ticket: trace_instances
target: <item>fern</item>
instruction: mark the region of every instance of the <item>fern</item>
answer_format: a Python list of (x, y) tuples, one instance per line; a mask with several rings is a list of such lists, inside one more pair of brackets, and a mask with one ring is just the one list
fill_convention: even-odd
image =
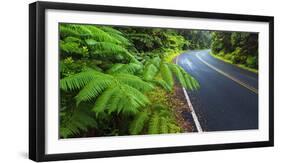
[(78, 90), (82, 88), (87, 84), (94, 79), (94, 77), (93, 73), (97, 72), (95, 71), (85, 71), (65, 78), (60, 80), (60, 88), (66, 91)]
[(124, 37), (123, 33), (118, 30), (115, 29), (111, 27), (103, 26), (99, 28), (106, 32), (112, 37), (116, 39), (121, 42), (121, 44), (126, 46), (131, 45), (131, 44), (128, 39)]
[(97, 123), (94, 117), (93, 113), (91, 113), (88, 109), (82, 108), (75, 108), (73, 112), (62, 112), (60, 118), (61, 116), (60, 132), (60, 136), (64, 138), (65, 138), (79, 134), (82, 132), (87, 132), (88, 130), (88, 128), (95, 128), (97, 127)]
[(59, 46), (60, 46), (60, 50), (64, 53), (62, 54), (66, 53), (71, 54), (77, 54), (83, 57), (88, 55), (88, 49), (85, 47), (81, 47), (81, 45), (80, 44), (76, 42), (72, 42), (60, 41)]
[(126, 59), (131, 62), (135, 62), (136, 63), (138, 62), (136, 58), (129, 52), (124, 48), (123, 47), (116, 44), (111, 43), (107, 42), (98, 42), (91, 40), (86, 40), (87, 45), (92, 49), (91, 53), (94, 57), (96, 55), (101, 57), (116, 56), (120, 55), (124, 57)]
[[(151, 84), (144, 81), (140, 78), (136, 76), (128, 74), (106, 74), (93, 70), (91, 70), (86, 72), (82, 72), (73, 76), (67, 77), (60, 81), (62, 89), (67, 90), (73, 90), (77, 89), (82, 88), (76, 96), (77, 105), (84, 101), (88, 101), (95, 100), (95, 105), (92, 110), (98, 113), (105, 110), (109, 110), (109, 112), (125, 113), (132, 114), (136, 114), (139, 110), (139, 108), (143, 107), (150, 103), (146, 96), (142, 92), (148, 91), (153, 89), (153, 86)], [(115, 101), (117, 103), (112, 103)]]
[(164, 63), (161, 63), (160, 69), (161, 75), (164, 81), (171, 87), (173, 87), (174, 83), (173, 75), (171, 71), (172, 70), (170, 70), (168, 65)]
[(160, 86), (166, 90), (171, 92), (174, 85), (174, 76), (177, 78), (182, 86), (189, 90), (195, 90), (199, 88), (199, 83), (181, 67), (175, 64), (169, 63), (163, 61), (158, 57), (156, 57), (152, 59), (147, 61), (144, 68), (143, 75), (144, 80), (149, 81)]
[(187, 73), (185, 71), (183, 68), (175, 64), (169, 64), (170, 69), (172, 70), (179, 81), (180, 81), (181, 85), (187, 89), (191, 90), (195, 90), (199, 88), (199, 83), (191, 76)]
[(158, 68), (153, 64), (148, 64), (144, 69), (143, 75), (144, 79), (144, 80), (148, 81), (153, 80), (153, 78), (157, 75), (158, 71)]
[(118, 73), (120, 74), (114, 74), (114, 77), (119, 81), (136, 89), (143, 92), (149, 91), (153, 89), (153, 85), (152, 85), (149, 83), (144, 81), (140, 78), (134, 75), (127, 74), (121, 73), (122, 74)]
[(140, 134), (144, 128), (147, 121), (149, 117), (146, 111), (144, 111), (139, 113), (135, 116), (135, 117), (133, 121), (131, 123), (129, 129), (130, 134), (135, 135)]
[(177, 125), (173, 116), (168, 107), (161, 105), (152, 105), (151, 108), (152, 113), (151, 117), (148, 121), (148, 134), (158, 134), (173, 133), (177, 133), (181, 131), (181, 128)]
[(110, 74), (117, 73), (122, 73), (135, 74), (142, 70), (143, 66), (141, 64), (133, 63), (126, 64), (116, 63), (118, 64), (114, 64), (108, 71), (107, 69), (107, 73), (112, 73)]
[(148, 134), (158, 134), (159, 132), (159, 116), (157, 114), (153, 114), (151, 119), (150, 120), (149, 125)]

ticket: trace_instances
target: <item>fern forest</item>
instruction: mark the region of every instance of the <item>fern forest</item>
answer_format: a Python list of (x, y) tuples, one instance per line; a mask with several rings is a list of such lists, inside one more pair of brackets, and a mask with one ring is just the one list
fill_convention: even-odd
[[(195, 93), (201, 89), (201, 84), (195, 76), (177, 63), (177, 56), (187, 51), (199, 49), (211, 49), (212, 55), (220, 57), (236, 64), (242, 64), (250, 69), (257, 69), (258, 65), (257, 58), (257, 41), (256, 35), (246, 34), (237, 32), (230, 35), (222, 32), (217, 32), (198, 30), (159, 28), (153, 28), (100, 25), (72, 24), (62, 23), (59, 26), (59, 66), (60, 76), (59, 83), (60, 87), (59, 128), (59, 138), (66, 138), (112, 136), (182, 133), (196, 131), (192, 121), (185, 117), (183, 113), (189, 113), (190, 109), (185, 98), (184, 91)], [(253, 46), (245, 46), (249, 44)]]

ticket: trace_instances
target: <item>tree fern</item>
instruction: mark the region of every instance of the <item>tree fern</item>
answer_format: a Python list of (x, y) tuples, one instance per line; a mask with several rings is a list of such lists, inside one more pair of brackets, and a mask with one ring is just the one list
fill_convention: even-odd
[(131, 62), (138, 62), (136, 58), (129, 52), (123, 47), (116, 44), (111, 43), (107, 42), (96, 42), (92, 40), (86, 40), (87, 45), (90, 46), (91, 50), (91, 53), (94, 57), (95, 55), (103, 57), (113, 56), (117, 56), (120, 55), (124, 57), (126, 59)]
[(107, 69), (107, 73), (112, 73), (110, 74), (117, 73), (122, 73), (135, 74), (141, 71), (143, 67), (142, 64), (132, 63), (125, 64), (117, 63), (118, 64), (114, 64), (108, 71)]
[(144, 112), (141, 112), (137, 114), (136, 115), (134, 119), (131, 123), (129, 129), (130, 134), (135, 135), (140, 134), (144, 128), (149, 117), (147, 112), (146, 111), (142, 111)]
[(144, 80), (151, 81), (149, 80), (153, 80), (153, 79), (156, 75), (158, 72), (158, 68), (153, 64), (149, 64), (145, 66), (143, 74)]
[(89, 112), (90, 111), (86, 108), (75, 108), (74, 111), (62, 112), (61, 111), (60, 130), (60, 136), (64, 138), (65, 138), (79, 134), (82, 132), (87, 132), (88, 130), (88, 128), (95, 128), (97, 127), (97, 123), (94, 117), (93, 113)]
[(60, 81), (62, 89), (67, 90), (73, 90), (81, 88), (81, 89), (75, 98), (78, 104), (84, 101), (88, 101), (95, 100), (95, 105), (92, 110), (98, 113), (107, 110), (111, 112), (135, 114), (139, 111), (139, 108), (143, 107), (149, 103), (149, 99), (142, 93), (153, 89), (153, 86), (149, 83), (144, 81), (140, 78), (136, 76), (128, 74), (107, 74), (95, 71), (96, 70), (91, 70), (86, 72), (82, 72), (73, 76), (67, 77)]
[(164, 62), (166, 61), (160, 61), (162, 60), (158, 58), (160, 57), (156, 57), (152, 59), (147, 61), (144, 68), (143, 75), (144, 80), (149, 81), (158, 85), (168, 91), (172, 91), (172, 89), (174, 85), (174, 77), (176, 77), (179, 81), (182, 86), (189, 90), (195, 90), (199, 88), (199, 83), (181, 67), (175, 64)]
[(160, 122), (159, 117), (159, 115), (155, 114), (153, 114), (149, 122), (149, 125), (148, 134), (158, 134), (159, 132), (159, 120)]
[(150, 119), (149, 118), (148, 130), (148, 134), (159, 134), (172, 133), (176, 133), (180, 132), (180, 127), (177, 125), (176, 124), (175, 120), (171, 112), (167, 106), (161, 105), (152, 105), (151, 107), (152, 115)]
[(123, 33), (118, 30), (115, 29), (111, 27), (106, 26), (102, 26), (99, 28), (106, 32), (112, 37), (116, 39), (121, 42), (121, 44), (126, 46), (131, 45), (131, 44), (128, 39), (124, 37)]
[(87, 47), (81, 47), (81, 46), (79, 43), (75, 42), (70, 42), (62, 41), (62, 39), (59, 43), (60, 49), (63, 54), (68, 54), (68, 55), (72, 54), (81, 55), (79, 56), (84, 57), (88, 55), (88, 51)]
[(164, 81), (171, 87), (174, 85), (174, 81), (172, 71), (170, 70), (168, 65), (164, 63), (161, 63), (160, 69), (161, 75)]
[(84, 72), (83, 72), (67, 77), (60, 80), (60, 88), (66, 91), (70, 90), (70, 91), (74, 90), (78, 90), (82, 88), (91, 81), (95, 78), (94, 72), (95, 73), (97, 72), (95, 71), (86, 71)]

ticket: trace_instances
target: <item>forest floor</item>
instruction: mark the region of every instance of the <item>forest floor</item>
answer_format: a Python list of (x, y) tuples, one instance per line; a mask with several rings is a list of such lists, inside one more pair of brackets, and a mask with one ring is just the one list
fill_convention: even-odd
[(176, 120), (178, 124), (182, 128), (183, 132), (192, 132), (196, 131), (194, 123), (192, 117), (190, 113), (191, 112), (186, 100), (184, 94), (182, 87), (178, 84), (176, 84), (174, 88), (174, 92), (173, 93), (168, 95), (170, 100), (170, 105), (172, 108), (172, 110), (176, 118)]

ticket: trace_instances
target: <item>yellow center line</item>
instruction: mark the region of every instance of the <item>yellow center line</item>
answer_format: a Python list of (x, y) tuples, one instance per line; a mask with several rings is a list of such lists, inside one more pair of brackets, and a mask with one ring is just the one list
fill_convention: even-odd
[(199, 56), (196, 53), (196, 57), (202, 62), (212, 69), (225, 76), (237, 83), (248, 89), (253, 92), (257, 94), (258, 94), (258, 90), (251, 86), (250, 86), (236, 78), (226, 73), (219, 69), (208, 63)]

